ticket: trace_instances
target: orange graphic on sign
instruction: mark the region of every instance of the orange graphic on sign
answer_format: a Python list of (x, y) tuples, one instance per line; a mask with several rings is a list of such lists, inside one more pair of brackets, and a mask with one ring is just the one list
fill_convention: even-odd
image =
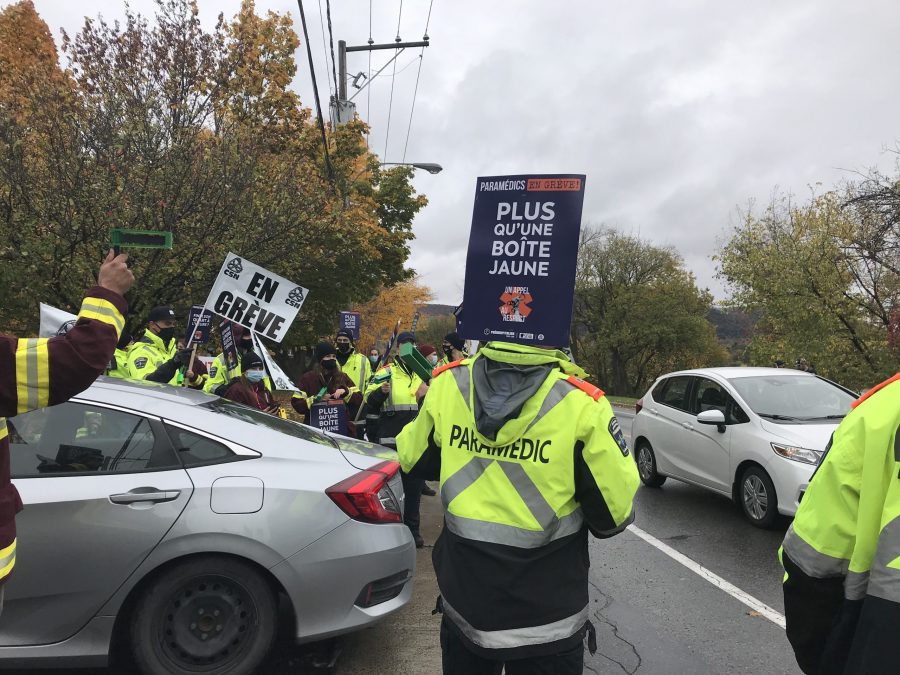
[(500, 297), (502, 304), (499, 309), (505, 320), (522, 321), (531, 314), (532, 308), (528, 305), (533, 299), (531, 294), (526, 291), (512, 291), (506, 290)]

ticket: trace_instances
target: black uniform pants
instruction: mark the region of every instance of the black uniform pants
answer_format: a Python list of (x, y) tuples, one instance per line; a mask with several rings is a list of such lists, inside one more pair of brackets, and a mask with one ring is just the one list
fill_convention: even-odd
[(506, 661), (492, 660), (475, 654), (467, 649), (453, 627), (448, 626), (448, 619), (444, 616), (440, 631), (440, 639), (442, 654), (443, 675), (500, 675), (502, 671), (507, 675), (583, 675), (583, 644), (579, 643), (569, 651), (551, 655)]
[(405, 495), (404, 518), (404, 522), (414, 535), (420, 535), (420, 506), (422, 490), (425, 481), (418, 478), (413, 478), (401, 471), (401, 477)]

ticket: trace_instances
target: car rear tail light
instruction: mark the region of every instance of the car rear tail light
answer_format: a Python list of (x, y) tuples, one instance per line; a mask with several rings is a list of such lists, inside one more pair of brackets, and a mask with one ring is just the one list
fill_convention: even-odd
[(366, 585), (356, 599), (355, 604), (360, 607), (367, 608), (377, 605), (397, 597), (411, 577), (411, 571), (407, 570), (397, 574), (374, 581)]
[(635, 405), (635, 414), (639, 414), (643, 407), (643, 398), (639, 398), (641, 399), (638, 399)]
[(326, 493), (342, 511), (355, 520), (371, 523), (402, 523), (402, 514), (399, 501), (388, 485), (389, 480), (395, 476), (401, 466), (395, 461), (386, 461), (360, 472), (326, 489)]

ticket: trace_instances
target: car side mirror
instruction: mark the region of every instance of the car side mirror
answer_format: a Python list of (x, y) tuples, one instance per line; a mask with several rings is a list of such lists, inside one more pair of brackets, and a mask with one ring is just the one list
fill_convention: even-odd
[(697, 422), (701, 424), (712, 425), (716, 425), (719, 432), (724, 434), (725, 430), (725, 417), (723, 411), (716, 409), (712, 409), (701, 412), (697, 416)]

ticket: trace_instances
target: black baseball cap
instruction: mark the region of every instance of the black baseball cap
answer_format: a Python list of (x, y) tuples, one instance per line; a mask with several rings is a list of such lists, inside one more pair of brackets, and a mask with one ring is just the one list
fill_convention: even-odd
[(176, 316), (172, 307), (168, 306), (158, 306), (151, 309), (148, 316), (148, 321), (154, 321), (156, 322), (164, 320), (175, 320)]
[(397, 342), (398, 344), (402, 344), (405, 342), (411, 342), (415, 343), (416, 339), (414, 333), (409, 331), (403, 331), (398, 335)]

